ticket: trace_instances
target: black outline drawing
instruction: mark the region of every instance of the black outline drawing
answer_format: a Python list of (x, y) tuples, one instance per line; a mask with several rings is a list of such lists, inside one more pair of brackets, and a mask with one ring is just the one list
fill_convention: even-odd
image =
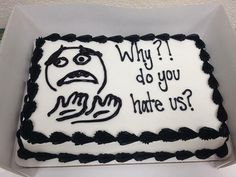
[[(73, 124), (78, 123), (93, 122), (100, 122), (108, 120), (114, 118), (119, 112), (122, 105), (122, 100), (118, 97), (112, 94), (108, 94), (103, 100), (99, 95), (95, 95), (92, 102), (91, 108), (88, 108), (87, 102), (89, 97), (88, 93), (83, 93), (75, 91), (67, 98), (63, 96), (58, 96), (55, 106), (47, 113), (48, 117), (57, 112), (56, 121), (62, 121), (77, 118), (83, 114), (87, 116), (91, 114), (94, 119), (86, 120), (77, 120), (70, 123)], [(107, 82), (107, 73), (105, 65), (102, 59), (102, 54), (89, 48), (86, 48), (81, 45), (78, 47), (64, 47), (62, 44), (59, 49), (51, 55), (45, 63), (46, 66), (45, 71), (45, 77), (47, 85), (54, 91), (58, 90), (54, 87), (53, 87), (49, 80), (48, 75), (48, 67), (52, 64), (57, 67), (63, 67), (67, 65), (70, 61), (65, 57), (59, 57), (64, 50), (74, 49), (78, 49), (79, 53), (74, 56), (72, 60), (77, 65), (85, 65), (93, 58), (90, 56), (94, 55), (98, 57), (102, 66), (104, 73), (104, 78), (103, 82), (101, 86), (97, 92), (99, 94), (105, 86)], [(87, 71), (80, 69), (67, 73), (67, 74), (56, 82), (58, 87), (75, 82), (86, 82), (94, 84), (99, 84), (98, 80), (95, 75)], [(104, 107), (109, 106), (104, 110), (95, 111), (95, 107)], [(76, 107), (79, 109), (71, 109), (73, 108), (66, 109), (71, 105)], [(109, 107), (116, 108), (113, 113), (109, 109)], [(107, 114), (110, 115), (106, 117), (106, 113)], [(101, 118), (98, 117), (105, 116), (105, 117)], [(83, 77), (83, 79), (80, 78)]]
[(85, 115), (90, 115), (92, 112), (93, 114), (93, 118), (96, 118), (101, 115), (110, 112), (109, 110), (103, 110), (93, 113), (94, 109), (95, 111), (96, 105), (105, 106), (107, 104), (109, 106), (111, 106), (113, 100), (113, 105), (114, 107), (117, 106), (117, 108), (115, 112), (111, 115), (108, 117), (101, 119), (83, 120), (73, 121), (72, 124), (86, 122), (99, 122), (109, 120), (115, 117), (119, 112), (122, 105), (122, 100), (118, 97), (114, 95), (110, 94), (108, 94), (103, 101), (102, 98), (100, 96), (96, 95), (93, 100), (92, 107), (86, 113), (85, 111)]
[[(58, 66), (58, 61), (62, 59), (63, 60), (68, 62), (68, 60), (64, 57), (59, 57), (61, 53), (65, 50), (74, 49), (79, 49), (80, 52), (73, 58), (73, 60), (76, 64), (80, 65), (84, 65), (88, 63), (91, 59), (90, 55), (93, 55), (98, 56), (99, 59), (102, 65), (104, 73), (104, 80), (101, 86), (97, 92), (97, 94), (99, 94), (105, 86), (107, 82), (107, 73), (105, 65), (101, 57), (102, 57), (102, 54), (100, 52), (92, 50), (93, 49), (86, 48), (81, 45), (77, 47), (64, 47), (62, 44), (61, 46), (57, 51), (53, 53), (45, 63), (46, 67), (45, 72), (45, 76), (47, 85), (54, 91), (57, 91), (57, 89), (51, 85), (50, 81), (49, 83), (48, 72), (48, 67), (53, 64), (53, 65), (57, 67), (61, 67), (62, 66)], [(72, 72), (71, 75), (74, 76), (78, 76), (76, 77), (82, 76), (86, 77), (86, 78), (90, 76), (94, 79), (94, 81), (92, 80), (82, 79), (84, 80), (78, 79), (74, 80), (73, 82), (77, 81), (80, 82), (90, 82), (96, 84), (98, 84), (98, 82), (95, 76), (92, 74), (82, 70), (80, 70), (76, 72), (74, 71), (75, 73)], [(76, 57), (83, 55), (89, 57), (89, 58), (86, 62), (82, 63), (79, 64), (77, 60), (76, 62)], [(64, 84), (66, 84), (61, 81), (56, 85), (60, 86)]]
[[(56, 111), (59, 107), (61, 104), (61, 107), (65, 108), (71, 104), (74, 105), (78, 105), (76, 106), (81, 107), (81, 110), (78, 112), (74, 114), (67, 116), (63, 116), (55, 119), (58, 121), (61, 121), (76, 117), (80, 116), (81, 115), (86, 111), (87, 107), (87, 102), (89, 95), (86, 93), (82, 93), (74, 92), (68, 97), (67, 101), (64, 96), (59, 96), (57, 99), (57, 101), (53, 109), (49, 112), (48, 113), (48, 117)], [(69, 110), (65, 110), (60, 112), (59, 115), (63, 115), (69, 112), (72, 112), (77, 110), (70, 109)], [(83, 104), (82, 102), (83, 100)]]
[[(57, 85), (60, 86), (62, 86), (64, 84), (69, 84), (73, 82), (90, 82), (96, 84), (98, 84), (98, 81), (96, 77), (91, 73), (87, 71), (83, 70), (75, 70), (77, 71), (73, 71), (69, 73), (62, 78), (58, 81), (57, 80)], [(77, 79), (81, 77), (81, 76), (87, 78), (89, 79)], [(69, 79), (67, 82), (66, 79), (67, 79), (69, 78)], [(90, 76), (90, 80), (89, 78)]]

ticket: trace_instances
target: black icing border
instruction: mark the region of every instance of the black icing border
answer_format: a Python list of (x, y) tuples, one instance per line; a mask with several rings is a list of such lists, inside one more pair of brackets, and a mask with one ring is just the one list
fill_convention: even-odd
[(70, 162), (76, 160), (83, 164), (89, 163), (94, 161), (98, 161), (100, 163), (108, 163), (112, 161), (115, 161), (119, 163), (123, 163), (133, 159), (137, 161), (141, 161), (153, 158), (157, 161), (158, 161), (162, 162), (174, 157), (178, 160), (185, 160), (187, 159), (195, 156), (197, 158), (202, 160), (206, 159), (215, 154), (219, 157), (221, 158), (225, 157), (228, 153), (228, 148), (226, 142), (223, 145), (216, 149), (205, 149), (197, 150), (194, 152), (189, 151), (185, 150), (177, 151), (175, 153), (163, 151), (155, 152), (147, 152), (141, 151), (133, 153), (124, 153), (110, 154), (106, 153), (97, 155), (85, 153), (78, 154), (74, 154), (64, 153), (54, 154), (46, 152), (33, 152), (26, 149), (25, 149), (21, 140), (19, 132), (17, 134), (18, 139), (18, 143), (20, 148), (17, 152), (18, 157), (23, 158), (21, 159), (27, 160), (33, 158), (39, 161), (44, 161), (53, 159), (57, 158), (59, 162), (65, 163)]
[[(55, 33), (43, 38), (38, 38), (36, 41), (35, 47), (31, 61), (31, 66), (29, 70), (30, 75), (27, 84), (27, 93), (24, 98), (24, 105), (20, 116), (21, 124), (17, 134), (19, 147), (18, 154), (22, 151), (27, 151), (19, 141), (19, 135), (30, 143), (34, 144), (39, 143), (39, 144), (44, 143), (60, 144), (71, 140), (76, 145), (82, 145), (87, 143), (94, 142), (101, 144), (117, 142), (121, 145), (129, 144), (138, 141), (145, 143), (162, 140), (162, 141), (171, 142), (179, 140), (185, 140), (193, 139), (198, 137), (204, 140), (215, 139), (219, 137), (226, 137), (226, 141), (228, 140), (229, 132), (226, 122), (228, 116), (223, 106), (223, 99), (218, 89), (219, 84), (213, 74), (214, 67), (208, 63), (210, 56), (205, 49), (205, 43), (201, 40), (197, 34), (183, 35), (185, 34), (178, 34), (170, 36), (169, 34), (165, 33), (159, 35), (147, 34), (142, 36), (136, 35), (132, 35), (124, 37), (119, 35), (110, 37), (100, 36), (92, 37), (91, 35), (77, 36), (74, 34), (69, 34), (62, 36), (56, 33)], [(150, 132), (142, 132), (140, 136), (135, 135), (125, 131), (121, 132), (115, 137), (104, 131), (97, 131), (93, 137), (89, 137), (80, 132), (75, 132), (71, 137), (61, 132), (53, 132), (49, 137), (39, 132), (33, 131), (33, 124), (30, 119), (31, 115), (36, 109), (37, 105), (34, 99), (38, 91), (38, 85), (36, 81), (41, 71), (40, 66), (38, 62), (41, 58), (43, 54), (42, 46), (43, 46), (46, 40), (52, 41), (63, 40), (68, 42), (72, 42), (76, 40), (83, 42), (90, 42), (92, 41), (102, 43), (109, 41), (120, 43), (126, 40), (132, 42), (136, 42), (140, 40), (146, 41), (151, 40), (158, 39), (166, 41), (170, 39), (176, 39), (174, 40), (182, 41), (186, 39), (195, 41), (196, 47), (200, 49), (200, 58), (203, 62), (202, 69), (204, 73), (209, 74), (209, 78), (208, 83), (209, 87), (213, 89), (212, 99), (215, 104), (219, 105), (217, 115), (218, 120), (222, 123), (218, 131), (208, 127), (201, 127), (198, 132), (196, 132), (188, 128), (184, 127), (179, 128), (178, 131), (166, 128), (161, 130), (158, 134)], [(134, 154), (131, 154), (132, 158), (134, 158)], [(23, 158), (22, 153), (19, 157)], [(213, 152), (213, 150), (206, 150), (209, 151)], [(191, 153), (197, 156), (196, 153)], [(189, 152), (188, 150), (183, 152)], [(204, 153), (209, 154), (204, 151)]]

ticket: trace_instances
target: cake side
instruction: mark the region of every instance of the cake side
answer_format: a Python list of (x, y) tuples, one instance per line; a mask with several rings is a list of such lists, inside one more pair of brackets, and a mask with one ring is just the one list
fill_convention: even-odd
[[(47, 143), (60, 144), (67, 142), (71, 142), (78, 146), (93, 142), (100, 144), (108, 144), (116, 141), (120, 146), (138, 142), (144, 143), (146, 144), (158, 141), (171, 142), (177, 142), (178, 140), (187, 141), (196, 138), (200, 138), (202, 142), (205, 140), (209, 141), (215, 139), (223, 137), (222, 147), (224, 147), (222, 152), (226, 153), (225, 149), (226, 145), (224, 142), (228, 139), (229, 132), (225, 123), (227, 115), (222, 105), (223, 100), (217, 89), (218, 84), (212, 73), (214, 68), (207, 62), (210, 57), (204, 49), (205, 45), (196, 34), (187, 36), (183, 35), (176, 35), (170, 36), (166, 34), (155, 36), (151, 34), (143, 36), (132, 35), (125, 38), (118, 36), (108, 38), (104, 36), (95, 37), (87, 36), (77, 37), (74, 35), (68, 35), (60, 37), (59, 35), (55, 34), (48, 37), (38, 39), (36, 43), (36, 48), (32, 60), (32, 66), (30, 72), (30, 78), (27, 85), (27, 91), (28, 93), (25, 98), (25, 105), (22, 112), (21, 117), (22, 124), (18, 132), (19, 141), (21, 141), (20, 137), (22, 137), (30, 143), (35, 144)], [(103, 95), (103, 92), (114, 90), (113, 84), (107, 83), (109, 80), (101, 82), (101, 85), (92, 92), (98, 92), (101, 96), (94, 97), (94, 100), (87, 100), (88, 105), (100, 100), (108, 98), (114, 101), (114, 105), (118, 105), (113, 113), (115, 113), (107, 119), (95, 119), (91, 119), (98, 123), (90, 123), (85, 126), (85, 122), (88, 122), (88, 117), (83, 118), (76, 121), (69, 122), (69, 124), (63, 124), (63, 129), (53, 127), (57, 131), (42, 129), (44, 120), (42, 121), (41, 130), (40, 127), (40, 120), (35, 118), (34, 113), (37, 112), (35, 98), (41, 93), (37, 93), (37, 89), (41, 84), (37, 85), (37, 83), (44, 83), (40, 79), (45, 78), (45, 76), (40, 78), (40, 68), (44, 71), (44, 67), (41, 62), (46, 54), (47, 57), (47, 51), (45, 48), (45, 41), (52, 41), (54, 42), (59, 40), (59, 42), (52, 51), (58, 51), (59, 45), (65, 45), (67, 48), (74, 49), (80, 42), (84, 48), (96, 49), (97, 43), (102, 44), (107, 44), (110, 51), (109, 45), (114, 45), (117, 52), (120, 52), (121, 60), (122, 60), (121, 50), (128, 46), (136, 45), (138, 41), (141, 41), (138, 46), (147, 46), (146, 41), (152, 41), (152, 45), (156, 42), (154, 47), (157, 47), (159, 43), (166, 43), (167, 55), (162, 54), (163, 59), (169, 54), (169, 61), (178, 60), (177, 54), (171, 57), (168, 44), (169, 46), (170, 38), (172, 46), (174, 45), (174, 41), (183, 41), (187, 40), (194, 43), (197, 49), (199, 49), (199, 56), (203, 63), (202, 68), (203, 72), (210, 78), (205, 78), (209, 85), (201, 84), (205, 91), (205, 86), (212, 88), (213, 90), (212, 98), (207, 99), (213, 101), (216, 106), (212, 106), (210, 113), (218, 116), (208, 116), (214, 118), (218, 121), (202, 121), (195, 127), (191, 127), (194, 122), (198, 122), (199, 119), (177, 123), (172, 128), (170, 122), (163, 121), (159, 119), (160, 122), (164, 122), (166, 125), (153, 126), (153, 130), (152, 127), (153, 121), (149, 122), (148, 127), (143, 126), (142, 121), (134, 127), (136, 128), (121, 125), (122, 128), (118, 128), (115, 132), (105, 128), (110, 124), (111, 120), (113, 125), (118, 125), (116, 121), (127, 115), (122, 112), (122, 105), (127, 102), (122, 96), (119, 98), (120, 93), (118, 89), (115, 94)], [(181, 103), (181, 99), (179, 98), (181, 105), (179, 109), (185, 109), (175, 113), (177, 116), (182, 114), (182, 111), (188, 110), (190, 112), (194, 112), (193, 107), (186, 102), (185, 104)], [(109, 71), (110, 67), (106, 67), (108, 71), (104, 72), (103, 64), (108, 62), (104, 59), (104, 62), (101, 67), (103, 70), (103, 75), (96, 74), (98, 80), (106, 75), (110, 78), (113, 73)], [(87, 49), (83, 49), (85, 53), (99, 58), (98, 50), (87, 51)], [(22, 158), (25, 152), (25, 158), (32, 158), (33, 153), (27, 155), (26, 151), (19, 151), (23, 149), (20, 147), (18, 153)], [(213, 149), (205, 152), (206, 147), (203, 150), (205, 154), (211, 155), (216, 153), (220, 155), (219, 150)], [(73, 94), (85, 100), (88, 96), (88, 94), (77, 94)], [(151, 66), (151, 62), (147, 63), (144, 62), (144, 66), (148, 71)], [(148, 117), (147, 115), (148, 108), (146, 108), (146, 112), (140, 117), (146, 117), (150, 120), (152, 115)], [(191, 89), (179, 89), (184, 93), (191, 93)], [(100, 120), (104, 125), (99, 128), (88, 128), (86, 127), (100, 126), (99, 124)], [(138, 80), (142, 77), (137, 76), (135, 81), (142, 85), (142, 81)], [(92, 40), (94, 43), (89, 46), (85, 46), (85, 43), (92, 43)], [(135, 107), (133, 103), (132, 111), (136, 114)], [(190, 156), (195, 156), (194, 152), (190, 153), (186, 153)], [(126, 41), (123, 46), (116, 45), (121, 43)], [(143, 96), (149, 96), (148, 90)], [(106, 52), (102, 52), (104, 58), (106, 57)], [(72, 127), (70, 123), (72, 123), (75, 128), (70, 128)], [(129, 98), (133, 99), (131, 93)], [(78, 44), (73, 42), (78, 40)], [(127, 67), (124, 71), (129, 71)], [(150, 89), (150, 94), (154, 91)], [(56, 158), (55, 155), (49, 156)], [(163, 88), (159, 86), (164, 93)], [(123, 124), (127, 119), (127, 118), (122, 122)], [(45, 63), (46, 67), (50, 66)], [(156, 48), (152, 50), (158, 51)], [(210, 94), (211, 89), (208, 89)], [(182, 151), (187, 152), (187, 149)], [(182, 153), (183, 156), (187, 154)], [(133, 74), (131, 71), (129, 74)], [(192, 82), (190, 85), (194, 85)], [(67, 129), (73, 129), (70, 131)], [(119, 74), (118, 72), (114, 74)]]
[[(118, 146), (117, 143), (110, 143), (102, 146), (95, 143), (89, 143), (84, 146), (74, 146), (73, 143), (69, 142), (58, 145), (52, 146), (50, 143), (38, 144), (33, 145), (23, 140), (24, 147), (26, 150), (27, 158), (17, 158), (17, 164), (28, 167), (47, 166), (59, 166), (82, 165), (112, 164), (129, 163), (144, 163), (167, 162), (179, 162), (186, 161), (184, 162), (209, 161), (218, 160), (225, 157), (228, 152), (227, 145), (223, 144), (226, 139), (220, 138), (215, 140), (202, 142), (201, 140), (197, 139), (190, 140), (189, 142), (185, 141), (178, 141), (174, 143), (170, 142), (153, 142), (148, 145), (141, 143), (136, 142), (125, 146)], [(193, 144), (196, 146), (189, 147), (189, 144)]]

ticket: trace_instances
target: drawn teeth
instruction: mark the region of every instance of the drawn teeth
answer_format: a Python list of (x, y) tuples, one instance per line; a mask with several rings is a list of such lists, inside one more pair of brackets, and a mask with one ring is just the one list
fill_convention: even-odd
[(90, 82), (96, 84), (98, 84), (98, 81), (96, 77), (92, 74), (87, 71), (81, 70), (76, 70), (78, 71), (74, 71), (68, 74), (61, 79), (57, 82), (57, 85), (60, 86), (64, 84), (68, 84), (74, 82)]

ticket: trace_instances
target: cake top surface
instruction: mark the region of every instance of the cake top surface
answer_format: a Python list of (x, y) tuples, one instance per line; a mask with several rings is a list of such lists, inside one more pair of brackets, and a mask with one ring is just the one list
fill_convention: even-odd
[(204, 63), (199, 57), (202, 51), (201, 47), (196, 46), (196, 41), (185, 37), (184, 40), (174, 39), (174, 37), (169, 39), (155, 38), (147, 40), (143, 39), (136, 40), (134, 35), (129, 38), (125, 39), (120, 42), (110, 40), (104, 41), (103, 36), (90, 42), (81, 40), (70, 41), (61, 39), (57, 40), (43, 40), (42, 51), (42, 56), (38, 63), (40, 65), (41, 71), (36, 81), (38, 85), (38, 91), (34, 99), (37, 104), (37, 108), (31, 115), (30, 120), (37, 123), (34, 124), (34, 129), (47, 135), (55, 131), (61, 131), (71, 135), (76, 131), (86, 132), (86, 135), (92, 136), (98, 130), (106, 131), (116, 136), (120, 131), (125, 130), (137, 134), (146, 130), (153, 132), (158, 132), (165, 127), (170, 129), (177, 130), (181, 127), (187, 127), (197, 132), (202, 127), (208, 127), (218, 130), (221, 124), (217, 117), (218, 105), (214, 103), (212, 99), (213, 89), (209, 87), (208, 82), (210, 75), (203, 72)]

